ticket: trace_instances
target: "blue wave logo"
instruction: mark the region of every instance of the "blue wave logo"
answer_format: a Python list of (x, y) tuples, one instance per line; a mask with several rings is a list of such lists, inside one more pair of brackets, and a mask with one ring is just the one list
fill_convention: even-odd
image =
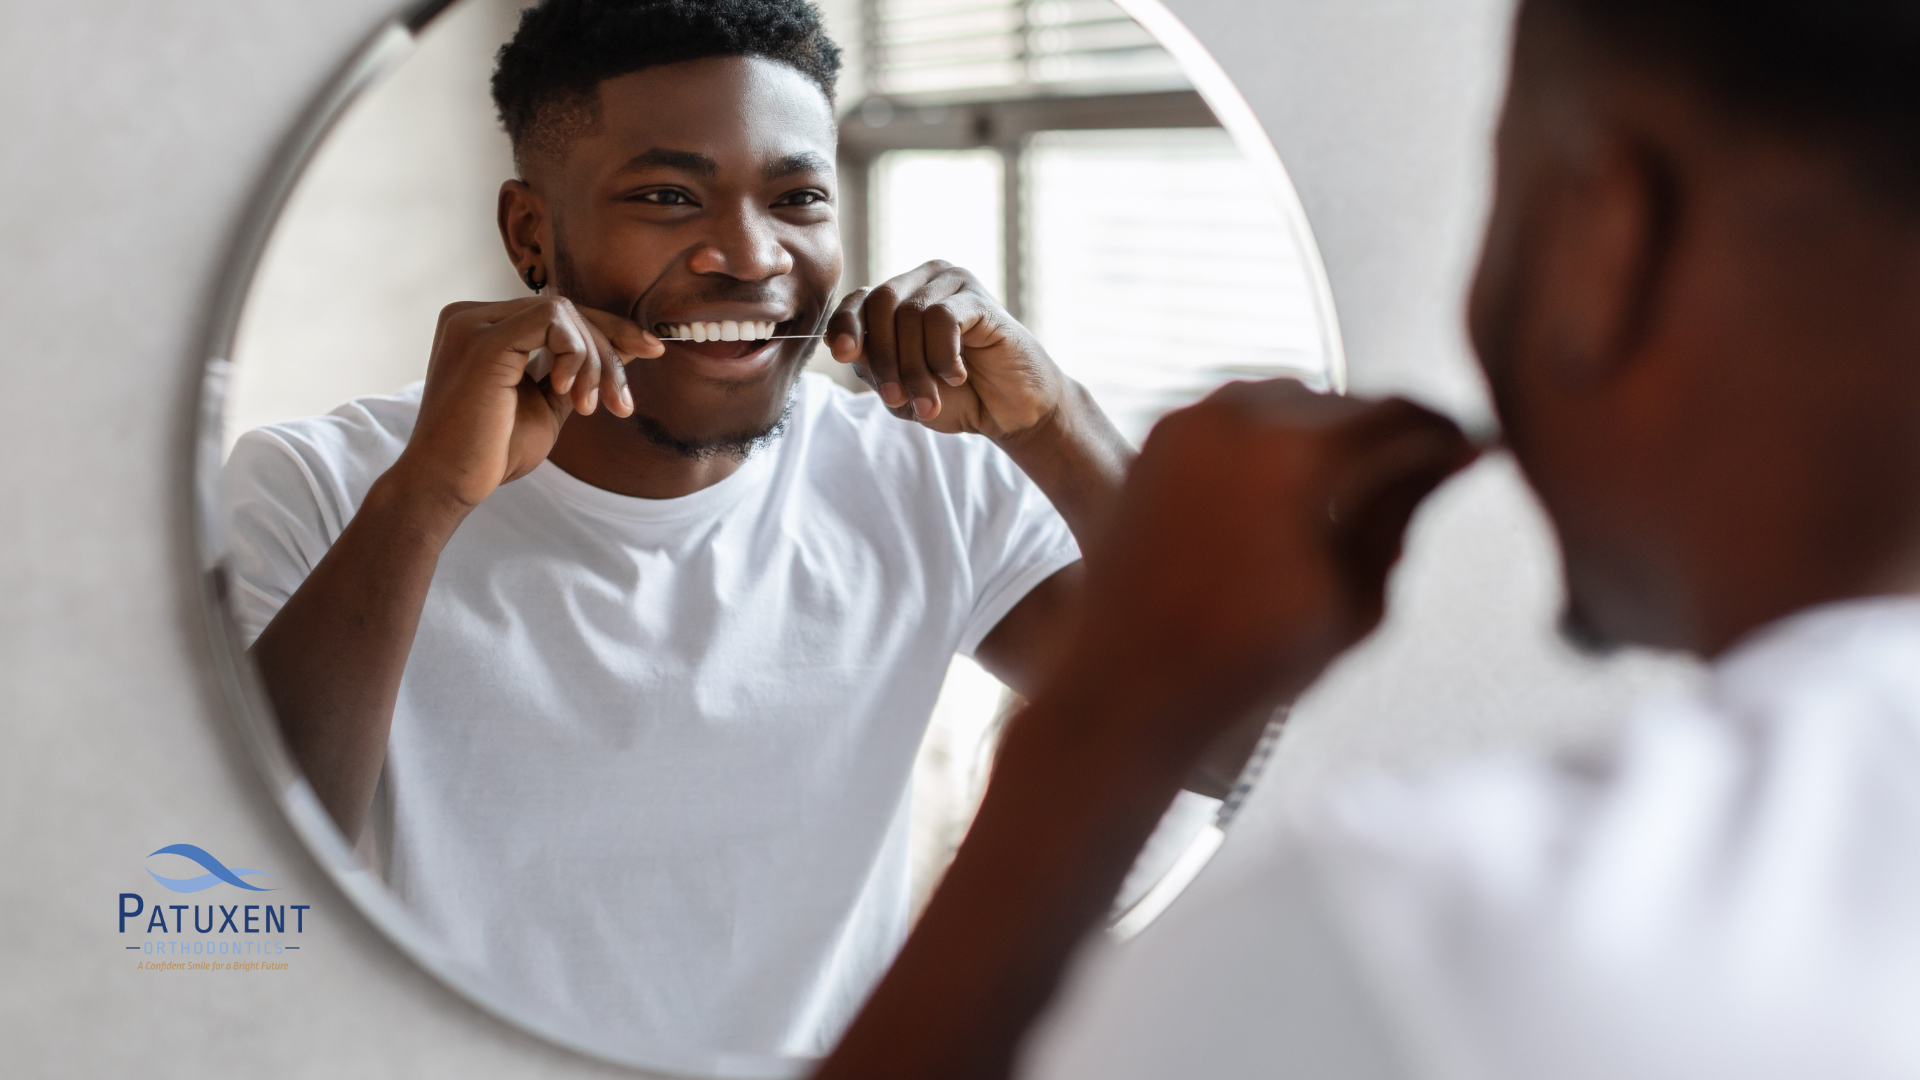
[(249, 869), (230, 869), (202, 848), (189, 844), (173, 844), (153, 852), (149, 857), (165, 854), (183, 856), (199, 865), (209, 872), (193, 878), (173, 878), (163, 877), (148, 870), (149, 875), (164, 888), (179, 893), (195, 893), (225, 882), (248, 891), (274, 891), (268, 887), (257, 886), (244, 881), (242, 877), (259, 876), (274, 877), (265, 871)]

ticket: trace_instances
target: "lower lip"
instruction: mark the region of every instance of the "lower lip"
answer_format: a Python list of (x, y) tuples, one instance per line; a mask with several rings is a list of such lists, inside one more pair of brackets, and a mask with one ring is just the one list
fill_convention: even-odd
[(664, 343), (667, 350), (662, 359), (685, 365), (698, 374), (710, 378), (732, 381), (752, 379), (765, 374), (777, 365), (785, 341), (767, 341), (758, 348), (737, 358), (726, 359), (709, 356), (683, 343), (670, 341)]

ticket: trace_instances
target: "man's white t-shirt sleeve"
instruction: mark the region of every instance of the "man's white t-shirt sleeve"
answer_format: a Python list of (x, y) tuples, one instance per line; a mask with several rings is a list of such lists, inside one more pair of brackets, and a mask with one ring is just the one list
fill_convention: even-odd
[(226, 566), (229, 602), (245, 646), (250, 646), (326, 553), (338, 531), (330, 529), (320, 492), (322, 485), (309, 464), (288, 443), (270, 431), (252, 431), (240, 437), (220, 476), (227, 544)]
[[(988, 444), (988, 453), (977, 459), (980, 474), (969, 507), (972, 527), (968, 539), (975, 603), (959, 642), (959, 652), (971, 658), (979, 644), (1028, 593), (1051, 576), (1081, 559), (1081, 551), (1065, 522), (1039, 488), (997, 448)], [(972, 440), (979, 436), (953, 436)]]
[(240, 437), (221, 472), (220, 493), (227, 548), (226, 564), (231, 605), (245, 645), (250, 646), (338, 539), (376, 479), (395, 461), (410, 436), (424, 383), (416, 382), (389, 396), (356, 399), (323, 416), (303, 418), (247, 432)]

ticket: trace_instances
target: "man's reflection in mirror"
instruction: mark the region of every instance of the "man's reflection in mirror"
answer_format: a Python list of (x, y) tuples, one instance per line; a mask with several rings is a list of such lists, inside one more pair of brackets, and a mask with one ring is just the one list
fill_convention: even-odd
[[(519, 170), (499, 191), (498, 229), (529, 298), (450, 304), (441, 315), (424, 383), (242, 436), (223, 474), (235, 608), (291, 749), (321, 802), (350, 839), (369, 841), (393, 890), (464, 958), (613, 1037), (740, 1053), (809, 1054), (828, 1047), (906, 935), (910, 767), (952, 655), (970, 655), (1016, 691), (1031, 685), (1073, 616), (1082, 581), (1079, 544), (1114, 496), (1132, 452), (1088, 396), (965, 270), (937, 263), (835, 301), (843, 264), (836, 208), (834, 88), (840, 53), (805, 0), (551, 0), (529, 10), (499, 57), (492, 88)], [(821, 338), (878, 393), (855, 395), (802, 368)]]

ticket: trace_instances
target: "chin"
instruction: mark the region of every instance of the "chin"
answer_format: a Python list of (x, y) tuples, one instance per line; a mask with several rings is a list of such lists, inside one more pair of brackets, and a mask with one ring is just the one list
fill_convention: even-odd
[(744, 380), (718, 380), (657, 371), (641, 373), (629, 367), (629, 381), (638, 408), (630, 423), (646, 440), (689, 458), (704, 459), (724, 456), (742, 459), (781, 436), (790, 411), (792, 391), (801, 366), (797, 363), (768, 371), (763, 377)]
[(1680, 602), (1683, 592), (1676, 577), (1651, 573), (1649, 566), (1613, 561), (1605, 572), (1571, 557), (1566, 562), (1566, 600), (1558, 623), (1562, 638), (1584, 655), (1603, 657), (1628, 647), (1685, 650), (1695, 647)]

